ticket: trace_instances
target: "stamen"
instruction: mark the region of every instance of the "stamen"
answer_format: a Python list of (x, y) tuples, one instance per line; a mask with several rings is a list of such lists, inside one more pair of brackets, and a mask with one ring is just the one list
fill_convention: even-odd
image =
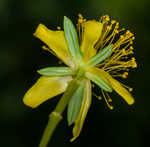
[(81, 37), (83, 36), (83, 32), (82, 29), (83, 31), (82, 27), (82, 23), (86, 21), (86, 18), (85, 20), (80, 12), (78, 15), (78, 18), (79, 16), (78, 21), (77, 28), (79, 36), (79, 39), (81, 42), (82, 38)]
[(115, 20), (111, 20), (111, 24), (115, 24), (117, 22)]
[(122, 78), (126, 79), (128, 75), (128, 72), (124, 72), (122, 75)]
[(81, 13), (79, 13), (78, 16), (79, 18), (83, 19), (83, 17)]
[(102, 94), (106, 103), (110, 110), (113, 110), (114, 107), (109, 104), (109, 99), (108, 101), (103, 90), (101, 90), (102, 92)]
[(56, 56), (56, 54), (50, 49), (46, 46), (42, 46), (42, 48), (43, 50), (48, 51), (52, 54)]
[(131, 88), (127, 89), (131, 92), (133, 91), (133, 88)]
[(131, 62), (133, 68), (137, 68), (137, 64), (134, 57), (132, 57)]
[(59, 26), (56, 27), (58, 28), (56, 29), (61, 30), (61, 27)]
[(132, 92), (133, 90), (134, 89), (122, 83), (120, 83), (121, 85), (129, 90), (129, 92)]
[(94, 96), (100, 100), (102, 100), (102, 98), (103, 97), (99, 96), (93, 92), (92, 91), (93, 96)]

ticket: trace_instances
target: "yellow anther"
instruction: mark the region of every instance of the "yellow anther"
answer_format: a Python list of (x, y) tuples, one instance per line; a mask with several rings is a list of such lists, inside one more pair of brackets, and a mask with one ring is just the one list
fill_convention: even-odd
[(108, 102), (112, 102), (112, 100), (109, 96), (108, 101)]
[(120, 38), (121, 40), (125, 38), (124, 37), (123, 35), (120, 35)]
[(117, 34), (120, 32), (116, 29), (115, 32)]
[(111, 99), (108, 94), (109, 93), (106, 93), (108, 97), (108, 99), (107, 99), (103, 90), (102, 89), (102, 94), (107, 105), (110, 110), (112, 110), (114, 107), (109, 104), (109, 100)]
[(129, 54), (133, 54), (134, 53), (131, 49), (131, 51), (129, 51)]
[(56, 29), (61, 30), (61, 27), (59, 26), (56, 27), (58, 28)]
[(44, 50), (49, 51), (49, 48), (45, 46), (42, 46), (43, 51)]
[(135, 62), (135, 58), (133, 57), (130, 59), (134, 62)]
[(134, 38), (136, 37), (132, 37), (132, 40), (136, 39)]
[(106, 21), (109, 21), (110, 19), (108, 15), (106, 15), (105, 18)]
[(128, 88), (128, 89), (131, 93), (133, 90), (133, 88)]
[(124, 72), (122, 75), (122, 78), (126, 79), (128, 75), (128, 72)]
[(132, 65), (132, 67), (135, 68), (137, 67), (137, 64), (134, 57), (131, 59)]
[(130, 41), (130, 45), (134, 44), (133, 43), (133, 41)]
[(126, 34), (130, 34), (131, 33), (128, 29), (126, 32)]
[(83, 17), (81, 13), (79, 13), (78, 16), (79, 18), (83, 19)]
[(51, 54), (56, 55), (53, 51), (46, 46), (42, 46), (42, 49), (46, 51), (49, 51)]
[(119, 28), (119, 23), (117, 21), (115, 28)]
[(110, 110), (113, 110), (115, 108), (113, 106), (109, 106)]
[(126, 35), (131, 36), (133, 35), (128, 29), (126, 32)]
[(96, 97), (100, 100), (102, 100), (102, 97), (100, 96)]
[(133, 48), (134, 47), (130, 46), (130, 50), (133, 50)]
[(123, 47), (122, 52), (124, 54), (126, 54), (126, 51)]
[(98, 97), (98, 100), (101, 100), (102, 98), (103, 97), (99, 96), (93, 92), (92, 95), (93, 93), (93, 97), (94, 95), (97, 99)]
[(134, 57), (133, 56), (131, 60), (132, 63), (132, 67), (135, 68), (137, 67), (137, 64)]
[(115, 24), (117, 22), (115, 20), (111, 20), (111, 24)]
[(107, 26), (107, 30), (111, 30), (113, 28), (111, 26)]

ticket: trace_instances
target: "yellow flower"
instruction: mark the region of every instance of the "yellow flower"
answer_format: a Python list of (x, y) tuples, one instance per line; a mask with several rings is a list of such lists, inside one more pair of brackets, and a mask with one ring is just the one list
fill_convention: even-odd
[[(77, 36), (68, 18), (64, 17), (64, 31), (60, 30), (53, 31), (49, 29), (45, 26), (41, 24), (38, 26), (34, 36), (38, 38), (44, 42), (48, 46), (42, 48), (49, 51), (56, 56), (65, 63), (69, 67), (64, 67), (58, 68), (56, 67), (39, 70), (39, 73), (42, 75), (36, 83), (28, 90), (23, 99), (24, 103), (29, 106), (33, 108), (38, 106), (45, 101), (53, 97), (66, 91), (70, 82), (80, 73), (79, 86), (75, 93), (72, 93), (72, 97), (68, 105), (69, 109), (68, 116), (69, 120), (69, 124), (74, 123), (73, 133), (73, 137), (71, 141), (75, 140), (79, 135), (82, 129), (84, 121), (91, 103), (92, 94), (92, 90), (91, 81), (97, 85), (101, 88), (101, 92), (109, 108), (113, 110), (113, 106), (109, 104), (112, 101), (108, 93), (110, 93), (114, 90), (130, 105), (134, 103), (134, 99), (129, 92), (133, 89), (116, 80), (115, 77), (127, 78), (128, 72), (131, 68), (136, 68), (137, 66), (136, 62), (134, 57), (132, 57), (133, 53), (133, 49), (132, 45), (135, 37), (129, 30), (125, 31), (125, 29), (119, 29), (119, 23), (114, 20), (110, 20), (109, 16), (106, 15), (101, 17), (99, 21), (92, 20), (88, 20), (84, 19), (80, 13), (77, 25), (78, 36), (80, 44), (79, 47)], [(75, 104), (76, 100), (79, 104)], [(81, 73), (78, 71), (82, 71)]]

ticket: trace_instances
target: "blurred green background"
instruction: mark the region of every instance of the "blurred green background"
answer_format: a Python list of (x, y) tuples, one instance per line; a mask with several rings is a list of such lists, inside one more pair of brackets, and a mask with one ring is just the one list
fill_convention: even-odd
[(32, 109), (25, 106), (22, 102), (22, 97), (29, 87), (36, 81), (39, 76), (36, 71), (38, 69), (49, 66), (53, 66), (58, 64), (58, 59), (47, 52), (41, 49), (42, 42), (39, 40), (33, 37), (33, 33), (39, 23), (43, 23), (48, 27), (55, 30), (58, 25), (62, 26), (63, 16), (65, 15), (71, 18), (75, 24), (79, 12), (89, 19), (95, 19), (105, 14), (109, 15), (114, 19), (120, 22), (121, 26), (131, 30), (135, 35), (136, 39), (134, 43), (136, 57), (138, 65), (138, 69), (132, 71), (129, 76), (127, 84), (134, 88), (133, 95), (135, 98), (135, 104), (129, 107), (121, 98), (121, 97), (114, 93), (112, 97), (113, 99), (114, 110), (110, 111), (105, 104), (104, 100), (100, 101), (93, 97), (92, 105), (87, 117), (82, 133), (78, 139), (74, 142), (70, 144), (71, 132), (72, 128), (67, 127), (66, 115), (64, 115), (64, 119), (59, 125), (55, 133), (49, 146), (57, 147), (58, 146), (72, 147), (79, 146), (98, 146), (103, 147), (109, 146), (128, 147), (132, 146), (141, 147), (145, 147), (149, 141), (150, 129), (150, 109), (149, 82), (150, 78), (149, 59), (150, 50), (149, 46), (150, 40), (150, 1), (148, 0), (67, 0), (0, 0), (0, 69), (1, 67), (0, 77), (0, 147), (37, 147), (42, 133), (48, 119), (48, 115), (54, 108), (60, 97), (51, 100), (46, 102), (36, 109)]

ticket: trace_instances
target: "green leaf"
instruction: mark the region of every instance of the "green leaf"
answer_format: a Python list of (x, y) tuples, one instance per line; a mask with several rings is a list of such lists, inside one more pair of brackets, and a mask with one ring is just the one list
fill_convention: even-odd
[(99, 87), (108, 92), (112, 92), (112, 89), (110, 85), (105, 81), (101, 78), (91, 73), (87, 72), (86, 75), (90, 80), (99, 86)]
[(100, 63), (110, 56), (112, 52), (112, 49), (113, 45), (111, 45), (113, 44), (109, 45), (105, 48), (99, 51), (95, 56), (90, 59), (87, 63), (89, 66), (95, 66), (95, 65)]
[(67, 114), (68, 124), (71, 125), (76, 119), (78, 115), (78, 114), (80, 111), (81, 106), (83, 97), (85, 82), (86, 81), (82, 80), (80, 85), (73, 95), (68, 105), (68, 109)]
[(71, 20), (65, 16), (64, 17), (64, 32), (65, 36), (69, 49), (71, 55), (76, 63), (78, 62), (78, 60), (82, 59), (82, 55), (79, 44), (78, 36), (75, 28)]
[(37, 71), (39, 74), (46, 76), (64, 76), (73, 75), (73, 71), (68, 67), (46, 67), (48, 68), (44, 68)]

